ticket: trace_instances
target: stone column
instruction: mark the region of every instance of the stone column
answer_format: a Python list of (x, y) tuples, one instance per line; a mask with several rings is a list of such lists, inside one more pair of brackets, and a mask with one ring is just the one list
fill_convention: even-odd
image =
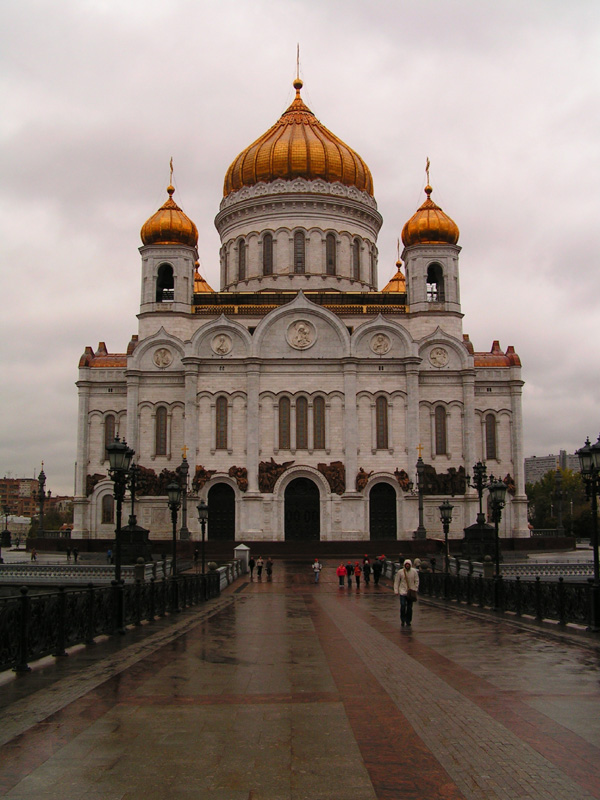
[(356, 360), (345, 360), (344, 365), (344, 443), (346, 478), (346, 491), (354, 491), (355, 480), (358, 468), (358, 424), (356, 395), (357, 391), (357, 370), (358, 366)]
[(517, 496), (523, 496), (525, 492), (523, 464), (524, 466), (522, 445), (523, 437), (522, 402), (522, 393), (523, 381), (519, 380), (512, 380), (510, 386), (512, 416), (511, 435), (511, 451), (514, 474), (514, 478)]
[(248, 474), (248, 492), (258, 492), (258, 474), (260, 430), (259, 395), (260, 371), (260, 365), (257, 359), (247, 359), (246, 363), (247, 377), (246, 427), (247, 432), (246, 453), (246, 466)]
[(78, 381), (77, 384), (78, 390), (78, 421), (77, 444), (77, 461), (75, 475), (75, 497), (86, 497), (86, 483), (87, 467), (89, 459), (89, 414), (91, 383), (88, 381)]
[(409, 473), (416, 486), (416, 474), (415, 467), (418, 455), (417, 448), (420, 443), (419, 408), (420, 393), (419, 388), (419, 369), (420, 359), (417, 361), (412, 361), (406, 364), (407, 411), (406, 416), (406, 436), (408, 463)]
[(134, 450), (139, 458), (139, 421), (138, 414), (140, 373), (126, 372), (127, 386), (126, 411), (127, 416), (126, 421), (126, 440), (130, 448)]
[(467, 473), (469, 474), (473, 466), (477, 461), (475, 445), (475, 375), (474, 371), (463, 372), (462, 378), (463, 392), (463, 411), (462, 432), (464, 465)]
[(198, 415), (197, 394), (199, 367), (198, 362), (182, 359), (185, 371), (185, 395), (184, 444), (187, 448), (187, 457), (191, 467), (191, 474), (193, 479), (198, 459), (198, 450), (199, 422)]

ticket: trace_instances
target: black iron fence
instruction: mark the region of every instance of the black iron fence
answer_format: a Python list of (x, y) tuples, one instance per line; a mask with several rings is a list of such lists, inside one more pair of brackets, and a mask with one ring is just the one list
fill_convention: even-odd
[(216, 572), (205, 575), (180, 575), (175, 579), (151, 580), (128, 585), (114, 583), (110, 586), (96, 587), (90, 584), (84, 589), (61, 589), (41, 594), (30, 593), (27, 587), (21, 587), (19, 596), (0, 598), (0, 669), (12, 668), (20, 673), (29, 671), (29, 662), (50, 655), (58, 657), (66, 655), (66, 648), (78, 644), (93, 644), (96, 637), (123, 632), (128, 625), (138, 626), (169, 613), (176, 613), (187, 607), (201, 603), (220, 594), (220, 574)]
[(562, 624), (573, 623), (588, 627), (592, 625), (593, 591), (592, 583), (566, 583), (561, 576), (556, 582), (544, 582), (538, 577), (530, 581), (524, 581), (517, 577), (513, 580), (486, 578), (479, 576), (421, 572), (419, 590), (421, 594), (482, 608), (488, 608), (501, 612), (510, 612), (518, 616), (528, 616), (539, 621), (546, 620), (557, 621)]

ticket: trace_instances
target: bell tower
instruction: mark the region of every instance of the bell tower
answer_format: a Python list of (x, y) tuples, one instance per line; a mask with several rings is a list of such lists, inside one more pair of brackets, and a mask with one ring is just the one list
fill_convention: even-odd
[[(459, 230), (455, 222), (438, 206), (431, 200), (432, 188), (428, 181), (425, 191), (427, 198), (423, 204), (404, 226), (402, 232), (402, 239), (404, 246), (402, 257), (405, 263), (407, 283), (407, 299), (411, 313), (439, 311), (460, 313), (459, 266), (459, 258), (460, 248), (457, 244), (459, 236)], [(429, 173), (429, 161), (426, 172)]]
[(193, 302), (195, 266), (198, 258), (197, 248), (198, 236), (197, 227), (173, 200), (174, 188), (171, 182), (167, 188), (168, 200), (142, 225), (141, 234), (143, 245), (140, 249), (142, 261), (141, 313), (167, 311), (189, 313)]

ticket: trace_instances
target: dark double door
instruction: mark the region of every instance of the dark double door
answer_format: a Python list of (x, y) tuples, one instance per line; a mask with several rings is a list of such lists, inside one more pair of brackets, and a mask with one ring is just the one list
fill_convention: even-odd
[(308, 478), (296, 478), (286, 488), (284, 497), (285, 509), (285, 541), (320, 541), (320, 499), (318, 487)]
[(235, 494), (233, 489), (228, 484), (222, 483), (218, 483), (209, 489), (208, 496), (209, 517), (208, 524), (208, 540), (231, 541), (235, 540)]
[(377, 483), (371, 489), (369, 495), (369, 531), (371, 540), (383, 540), (388, 539), (393, 540), (397, 539), (396, 491), (387, 483)]

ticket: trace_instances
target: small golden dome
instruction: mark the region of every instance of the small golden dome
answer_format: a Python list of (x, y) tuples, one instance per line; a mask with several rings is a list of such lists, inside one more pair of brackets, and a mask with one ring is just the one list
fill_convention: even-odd
[(192, 247), (196, 247), (198, 240), (198, 233), (196, 225), (187, 216), (175, 202), (172, 197), (176, 189), (170, 184), (167, 189), (169, 196), (168, 200), (160, 207), (158, 211), (145, 222), (141, 230), (141, 238), (144, 245), (162, 244), (167, 245), (186, 245)]
[(245, 186), (251, 186), (261, 182), (270, 182), (278, 179), (291, 180), (301, 177), (311, 180), (321, 179), (331, 183), (336, 182), (355, 187), (373, 196), (373, 180), (369, 169), (361, 157), (320, 123), (301, 98), (300, 93), (303, 83), (297, 77), (293, 84), (296, 91), (296, 98), (275, 124), (263, 135), (238, 155), (227, 171), (224, 182), (224, 197)]
[(199, 269), (199, 263), (197, 260), (195, 263), (194, 280), (194, 293), (208, 293), (214, 291), (207, 282), (200, 274)]
[(402, 263), (399, 259), (396, 263), (397, 272), (396, 273), (382, 290), (382, 292), (392, 293), (400, 293), (404, 294), (406, 291), (406, 280), (404, 275), (401, 270)]
[(456, 244), (459, 237), (459, 230), (455, 222), (448, 216), (431, 199), (432, 187), (428, 184), (425, 188), (427, 199), (411, 218), (404, 226), (402, 232), (402, 241), (405, 246), (429, 244)]

